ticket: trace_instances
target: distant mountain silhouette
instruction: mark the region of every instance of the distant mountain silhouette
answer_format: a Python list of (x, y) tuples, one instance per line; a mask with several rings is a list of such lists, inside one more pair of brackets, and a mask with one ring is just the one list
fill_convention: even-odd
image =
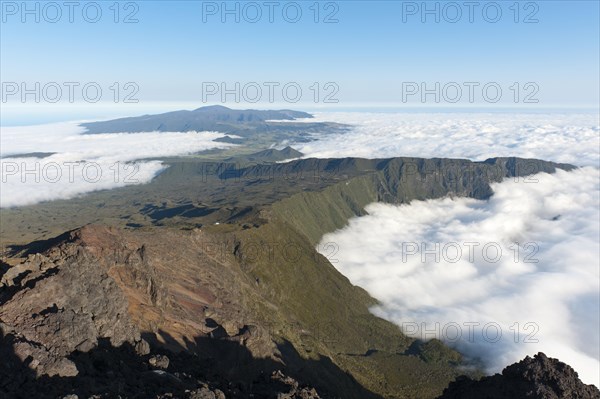
[(137, 117), (129, 117), (105, 121), (85, 123), (81, 125), (87, 129), (87, 134), (111, 133), (129, 133), (157, 131), (162, 132), (211, 131), (230, 133), (249, 128), (268, 125), (268, 120), (277, 120), (292, 121), (298, 118), (312, 118), (312, 115), (304, 112), (289, 110), (236, 110), (217, 105), (198, 108), (192, 111), (184, 110), (152, 115), (145, 115)]

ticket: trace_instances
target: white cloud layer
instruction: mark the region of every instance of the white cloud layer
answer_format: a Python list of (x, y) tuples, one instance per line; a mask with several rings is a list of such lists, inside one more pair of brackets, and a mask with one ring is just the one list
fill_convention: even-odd
[(493, 157), (513, 156), (571, 163), (579, 166), (598, 165), (600, 158), (600, 131), (598, 114), (484, 113), (342, 113), (315, 113), (316, 119), (306, 119), (305, 122), (326, 121), (355, 125), (350, 131), (342, 134), (316, 134), (317, 141), (305, 143), (291, 143), (294, 148), (304, 153), (306, 157), (350, 157), (380, 158), (401, 156), (465, 158), (473, 160), (483, 160)]
[[(397, 324), (412, 336), (423, 338), (439, 337), (470, 357), (481, 359), (491, 372), (497, 372), (507, 365), (541, 351), (573, 366), (584, 382), (600, 385), (600, 345), (599, 341), (600, 293), (599, 255), (600, 251), (600, 174), (597, 168), (588, 167), (574, 171), (536, 175), (538, 184), (510, 179), (493, 186), (494, 194), (487, 202), (465, 198), (416, 201), (406, 205), (371, 204), (367, 208), (369, 215), (352, 219), (346, 228), (324, 236), (318, 248), (332, 241), (339, 246), (335, 267), (355, 284), (364, 288), (382, 303), (371, 310), (376, 314)], [(503, 335), (494, 343), (499, 330)]]
[[(183, 155), (213, 148), (224, 148), (232, 145), (213, 141), (225, 135), (214, 132), (155, 132), (128, 134), (105, 134), (83, 135), (84, 129), (75, 123), (59, 123), (44, 125), (0, 128), (1, 179), (0, 184), (0, 207), (8, 207), (29, 205), (44, 201), (70, 198), (93, 191), (149, 182), (158, 173), (165, 168), (160, 161), (136, 161), (142, 159), (155, 157)], [(24, 157), (13, 157), (14, 154), (27, 154), (36, 152), (55, 153), (44, 158)]]

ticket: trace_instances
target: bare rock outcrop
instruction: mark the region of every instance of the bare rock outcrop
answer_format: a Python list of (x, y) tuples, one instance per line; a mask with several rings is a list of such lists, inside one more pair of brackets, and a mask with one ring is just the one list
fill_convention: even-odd
[(134, 345), (141, 342), (140, 330), (132, 323), (127, 311), (128, 303), (122, 291), (111, 277), (107, 276), (107, 270), (100, 267), (90, 254), (77, 245), (65, 244), (45, 254), (30, 255), (26, 261), (8, 270), (0, 281), (0, 327), (4, 335), (13, 334), (17, 337), (15, 353), (36, 359), (29, 365), (39, 374), (71, 376), (77, 373), (73, 366), (64, 366), (70, 362), (65, 357), (75, 351), (85, 352), (94, 348), (99, 338), (107, 338), (116, 347), (128, 342)]
[(583, 384), (576, 371), (568, 365), (556, 359), (547, 357), (544, 353), (540, 352), (532, 358), (528, 356), (523, 360), (507, 367), (499, 374), (483, 378), (478, 381), (465, 377), (452, 382), (439, 399), (511, 399), (520, 398), (543, 399), (600, 399), (600, 391), (595, 386)]
[[(245, 362), (247, 370), (261, 368), (260, 374), (284, 366), (273, 358), (276, 352), (267, 328), (252, 322), (251, 314), (244, 307), (243, 281), (222, 264), (228, 259), (204, 251), (205, 246), (198, 245), (200, 238), (184, 233), (173, 233), (170, 237), (135, 234), (103, 226), (87, 226), (63, 235), (43, 251), (28, 255), (23, 261), (5, 269), (0, 276), (0, 398), (51, 398), (67, 396), (85, 398), (123, 397), (130, 398), (162, 397), (205, 398), (246, 397), (251, 390), (264, 392), (266, 397), (299, 398), (319, 396), (298, 396), (303, 389), (290, 376), (285, 384), (278, 380), (240, 381), (234, 372), (228, 374), (223, 371)], [(241, 367), (236, 374), (244, 373)]]

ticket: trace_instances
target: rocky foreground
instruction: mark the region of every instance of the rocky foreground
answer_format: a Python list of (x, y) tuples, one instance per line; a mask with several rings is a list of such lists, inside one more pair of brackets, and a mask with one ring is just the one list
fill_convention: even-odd
[(523, 360), (505, 368), (502, 373), (476, 380), (467, 377), (459, 378), (450, 384), (439, 399), (494, 399), (523, 398), (542, 399), (579, 398), (583, 399), (600, 398), (600, 392), (596, 386), (583, 384), (574, 369), (557, 359), (549, 358), (544, 354), (540, 352), (532, 358), (528, 356)]
[[(289, 342), (267, 325), (252, 300), (260, 283), (234, 273), (236, 251), (241, 251), (243, 239), (219, 256), (213, 251), (203, 252), (201, 261), (197, 257), (207, 233), (166, 231), (159, 238), (155, 232), (135, 233), (99, 226), (88, 226), (34, 246), (36, 250), (16, 265), (2, 264), (0, 287), (0, 398), (215, 398), (332, 398), (339, 397), (382, 398), (365, 388), (328, 358), (321, 355), (311, 358), (309, 349), (301, 355), (298, 350), (302, 345)], [(598, 389), (583, 384), (571, 367), (539, 354), (503, 370), (503, 374), (476, 380), (460, 377), (445, 390), (441, 399), (458, 398), (600, 398)], [(413, 365), (419, 365), (417, 344), (411, 346)], [(421, 397), (408, 389), (393, 397)], [(391, 371), (400, 375), (410, 363)], [(370, 360), (375, 354), (362, 355)]]
[[(156, 269), (149, 265), (143, 247), (126, 241), (120, 232), (100, 227), (88, 227), (57, 238), (48, 250), (28, 256), (27, 260), (13, 267), (3, 264), (0, 295), (0, 398), (114, 398), (163, 398), (218, 399), (228, 397), (319, 398), (315, 390), (304, 386), (280, 371), (285, 366), (275, 360), (275, 346), (257, 326), (243, 324), (243, 318), (235, 314), (240, 310), (231, 304), (233, 294), (223, 293), (219, 299), (201, 286), (193, 293), (173, 282), (174, 276), (159, 276)], [(195, 325), (197, 336), (193, 342), (187, 339), (186, 330), (202, 319), (202, 325)], [(209, 318), (202, 317), (211, 305), (219, 309)], [(178, 294), (184, 306), (179, 306), (172, 298)], [(172, 286), (168, 296), (165, 287), (170, 278)], [(155, 327), (163, 324), (172, 327), (167, 330)], [(221, 283), (228, 279), (220, 273)], [(191, 273), (192, 279), (201, 277)]]
[[(490, 183), (514, 176), (573, 168), (569, 165), (559, 165), (537, 160), (495, 159), (475, 163), (463, 160), (393, 158), (382, 160), (346, 159), (317, 160), (311, 159), (236, 168), (232, 176), (226, 164), (213, 165), (218, 173), (206, 175), (206, 163), (194, 161), (175, 162), (152, 183), (92, 194), (77, 199), (12, 210), (1, 210), (0, 315), (0, 398), (62, 398), (71, 394), (81, 398), (315, 398), (372, 399), (387, 398), (434, 399), (442, 394), (463, 396), (488, 381), (461, 380), (447, 387), (465, 371), (463, 356), (436, 340), (424, 342), (405, 336), (396, 325), (375, 316), (368, 310), (377, 303), (367, 292), (351, 284), (315, 247), (324, 233), (343, 227), (349, 218), (364, 214), (365, 205), (377, 201), (398, 204), (420, 199), (462, 196), (484, 199), (492, 194)], [(581, 383), (573, 373), (565, 375), (567, 386), (579, 387)], [(509, 390), (501, 390), (496, 383), (492, 388), (513, 398), (526, 397)], [(571, 390), (597, 396), (595, 388)], [(552, 381), (535, 379), (543, 387)], [(539, 375), (554, 375), (551, 368)]]

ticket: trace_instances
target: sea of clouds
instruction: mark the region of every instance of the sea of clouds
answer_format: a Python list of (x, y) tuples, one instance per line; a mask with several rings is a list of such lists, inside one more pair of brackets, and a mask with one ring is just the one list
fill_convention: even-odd
[(494, 194), (488, 201), (462, 198), (415, 201), (406, 205), (372, 204), (367, 207), (368, 216), (352, 219), (347, 227), (324, 237), (317, 248), (330, 248), (329, 242), (339, 248), (334, 265), (355, 284), (364, 288), (382, 304), (372, 309), (374, 313), (397, 324), (409, 335), (423, 339), (440, 338), (472, 359), (483, 363), (489, 372), (497, 372), (507, 365), (540, 351), (574, 366), (584, 382), (600, 385), (600, 212), (599, 162), (600, 158), (600, 131), (598, 114), (505, 114), (324, 113), (315, 115), (317, 121), (331, 121), (353, 125), (347, 132), (336, 134), (316, 134), (313, 142), (293, 144), (308, 157), (329, 157), (352, 156), (369, 158), (401, 156), (465, 158), (477, 161), (500, 156), (534, 158), (574, 164), (583, 168), (570, 172), (558, 171), (555, 175), (539, 174), (533, 179), (509, 179), (493, 186)]
[[(598, 147), (599, 128), (595, 114), (557, 114), (411, 113), (328, 112), (315, 114), (316, 118), (305, 121), (329, 121), (352, 125), (348, 132), (336, 134), (326, 133), (313, 135), (314, 141), (306, 143), (272, 143), (281, 146), (291, 144), (308, 157), (340, 157), (344, 156), (377, 157), (405, 156), (466, 158), (480, 160), (495, 156), (512, 156), (531, 157), (583, 165), (597, 165), (600, 158)], [(24, 206), (50, 200), (67, 199), (93, 191), (149, 182), (165, 168), (163, 163), (149, 158), (183, 155), (215, 148), (224, 148), (232, 145), (213, 141), (224, 135), (216, 132), (153, 132), (129, 134), (104, 134), (86, 135), (78, 123), (55, 123), (35, 126), (0, 127), (0, 162), (2, 170), (0, 185), (0, 207)], [(23, 157), (17, 155), (37, 152), (56, 153), (45, 158)]]
[[(0, 127), (0, 165), (2, 172), (0, 184), (0, 207), (9, 207), (29, 205), (45, 201), (70, 198), (97, 190), (108, 189), (129, 185), (147, 183), (165, 168), (161, 161), (144, 159), (188, 154), (214, 148), (224, 148), (232, 145), (213, 141), (225, 135), (214, 132), (159, 132), (86, 135), (78, 123), (56, 123), (34, 126)], [(42, 158), (29, 156), (23, 157), (18, 154), (40, 153), (55, 153)]]
[(600, 159), (600, 130), (598, 114), (590, 113), (442, 113), (382, 113), (329, 112), (315, 114), (315, 119), (304, 119), (308, 122), (322, 121), (335, 122), (352, 125), (348, 132), (336, 134), (325, 133), (313, 135), (315, 141), (304, 143), (289, 143), (308, 157), (326, 158), (333, 157), (375, 157), (379, 158), (405, 156), (430, 158), (435, 157), (462, 158), (474, 160), (483, 160), (493, 157), (513, 156), (527, 158), (535, 158), (584, 166), (591, 165), (597, 166)]
[(497, 372), (507, 365), (541, 351), (573, 366), (584, 382), (600, 385), (600, 296), (600, 243), (600, 174), (598, 168), (586, 167), (571, 172), (559, 171), (555, 174), (537, 174), (534, 179), (511, 179), (493, 185), (494, 195), (485, 201), (466, 198), (414, 201), (405, 205), (371, 204), (366, 209), (369, 215), (352, 219), (347, 227), (324, 236), (318, 248), (327, 248), (326, 243), (335, 243), (338, 249), (334, 266), (355, 284), (364, 288), (382, 303), (371, 312), (398, 325), (408, 334), (421, 339), (440, 338), (473, 359), (478, 359), (492, 372)]
[[(309, 157), (386, 157), (401, 156), (466, 158), (478, 161), (497, 156), (516, 156), (570, 163), (586, 167), (575, 171), (537, 175), (533, 184), (531, 179), (508, 180), (493, 186), (495, 193), (487, 202), (464, 198), (417, 201), (401, 206), (370, 204), (367, 216), (352, 219), (346, 228), (325, 236), (318, 248), (330, 248), (323, 243), (334, 242), (339, 248), (334, 265), (355, 284), (365, 288), (382, 303), (371, 311), (399, 325), (407, 334), (426, 339), (435, 336), (451, 344), (473, 359), (480, 359), (491, 372), (540, 351), (573, 365), (585, 382), (600, 385), (599, 300), (599, 190), (600, 131), (597, 114), (449, 113), (319, 113), (306, 122), (327, 121), (352, 125), (348, 132), (313, 134), (314, 142), (276, 143), (282, 146), (289, 144)], [(2, 177), (0, 184), (0, 207), (10, 207), (34, 204), (43, 201), (70, 198), (97, 190), (150, 182), (166, 166), (150, 158), (183, 155), (213, 148), (223, 148), (231, 145), (213, 141), (224, 135), (214, 132), (110, 134), (86, 135), (78, 123), (58, 123), (38, 126), (1, 127), (0, 134)], [(44, 158), (14, 156), (34, 152), (56, 153)]]

